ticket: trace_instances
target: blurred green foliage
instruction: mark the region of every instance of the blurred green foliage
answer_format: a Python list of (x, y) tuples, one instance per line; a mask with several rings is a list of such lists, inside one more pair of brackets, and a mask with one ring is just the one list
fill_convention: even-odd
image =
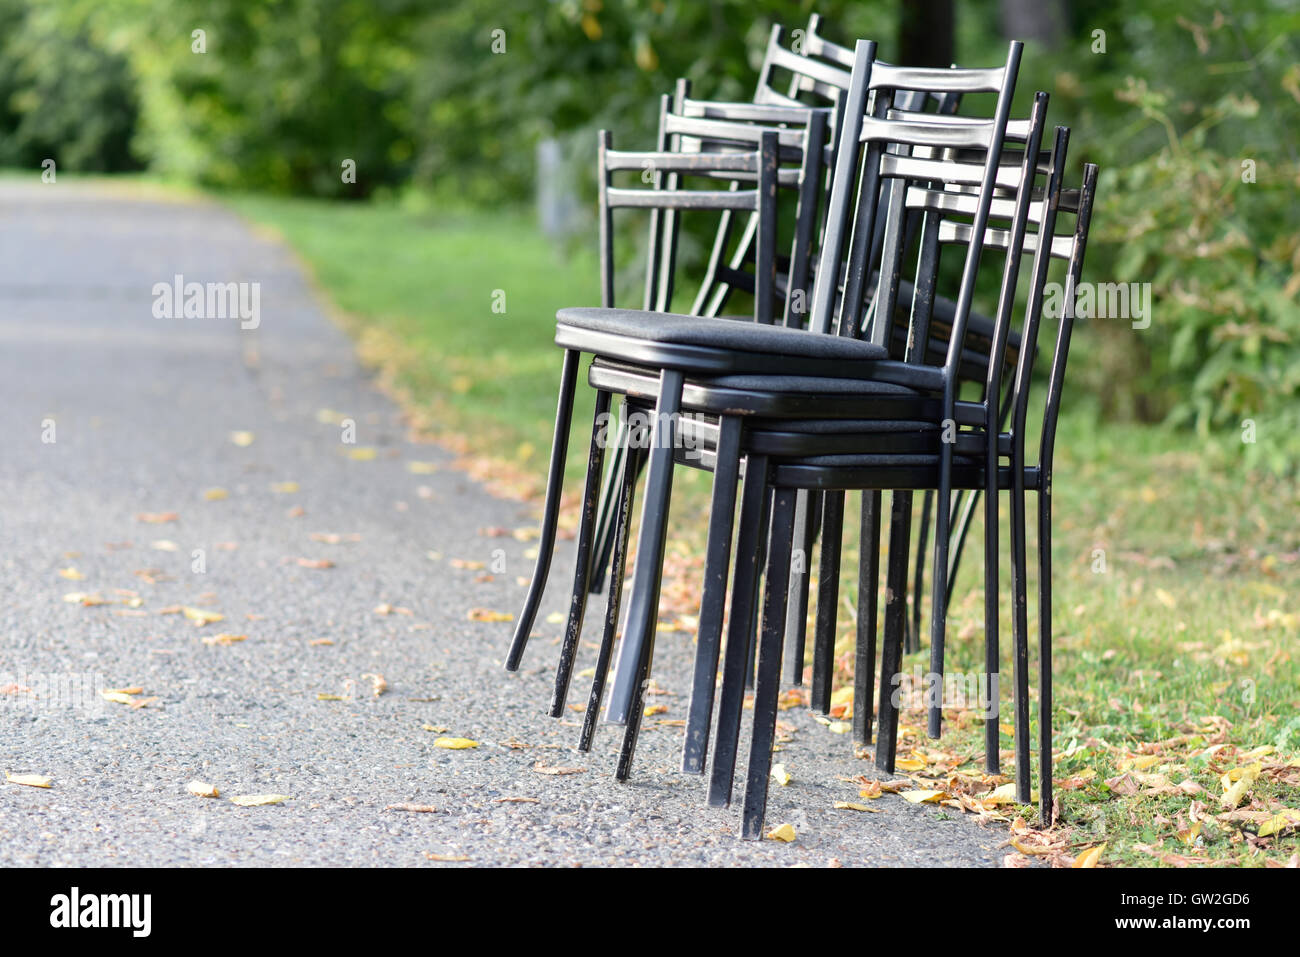
[[(531, 195), (537, 141), (559, 139), (581, 195), (590, 196), (595, 129), (609, 128), (620, 145), (647, 145), (653, 135), (658, 97), (685, 75), (700, 96), (746, 100), (772, 23), (800, 27), (815, 8), (842, 43), (863, 35), (879, 40), (881, 57), (895, 59), (901, 0), (186, 0), (0, 0), (0, 163), (34, 168), (49, 156), (64, 170), (123, 170), (141, 167), (210, 186), (340, 198), (400, 196), (440, 207), (516, 205)], [(1258, 442), (1237, 444), (1254, 460), (1283, 470), (1300, 461), (1300, 314), (1297, 308), (1300, 205), (1300, 12), (1292, 0), (1241, 0), (1227, 7), (1208, 0), (1047, 0), (1066, 12), (1056, 48), (1029, 47), (1018, 88), (1017, 112), (1024, 114), (1036, 88), (1052, 93), (1052, 121), (1072, 126), (1071, 163), (1099, 162), (1102, 178), (1085, 278), (1095, 282), (1149, 282), (1153, 292), (1152, 324), (1143, 330), (1109, 317), (1082, 323), (1071, 383), (1094, 394), (1106, 416), (1191, 424), (1208, 434), (1236, 435), (1245, 419), (1256, 421)], [(1003, 56), (999, 0), (955, 0), (957, 59), (988, 66)], [(356, 163), (356, 184), (339, 175), (346, 159)]]

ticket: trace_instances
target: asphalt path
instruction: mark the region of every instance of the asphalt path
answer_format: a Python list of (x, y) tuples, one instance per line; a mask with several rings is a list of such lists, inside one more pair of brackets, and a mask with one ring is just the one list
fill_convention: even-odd
[[(532, 543), (485, 532), (533, 525), (537, 506), (495, 498), (466, 475), (440, 446), (412, 441), (399, 408), (375, 386), (287, 249), (220, 206), (83, 186), (8, 183), (0, 194), (0, 573), (0, 772), (49, 776), (49, 789), (0, 782), (0, 865), (324, 866), (623, 865), (999, 865), (1007, 835), (954, 812), (881, 797), (878, 814), (833, 809), (834, 801), (859, 801), (854, 776), (873, 772), (848, 743), (799, 707), (782, 713), (782, 763), (793, 779), (772, 789), (768, 822), (794, 826), (794, 843), (737, 839), (739, 810), (706, 807), (703, 781), (678, 770), (692, 647), (688, 633), (666, 633), (657, 642), (656, 676), (667, 711), (646, 723), (631, 783), (613, 780), (617, 735), (604, 726), (590, 755), (573, 751), (581, 715), (546, 717), (560, 624), (543, 623), (518, 675), (502, 669), (511, 624), (471, 620), (471, 611), (517, 612)], [(157, 283), (258, 283), (259, 319), (159, 317)], [(565, 607), (571, 550), (559, 554), (543, 617)], [(227, 799), (247, 795), (287, 795), (279, 804), (243, 808)], [(473, 739), (479, 746), (453, 751), (434, 745), (440, 736)], [(223, 619), (199, 626), (176, 607), (218, 613)], [(196, 779), (219, 789), (218, 799), (187, 793)], [(590, 667), (595, 613), (577, 667)], [(137, 689), (128, 703), (107, 701), (100, 692)]]

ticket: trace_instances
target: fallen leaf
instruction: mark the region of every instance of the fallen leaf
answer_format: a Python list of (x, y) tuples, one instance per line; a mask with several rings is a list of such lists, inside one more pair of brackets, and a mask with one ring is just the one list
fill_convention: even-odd
[(388, 688), (388, 684), (382, 675), (378, 674), (363, 674), (361, 678), (366, 678), (371, 679), (373, 696), (378, 697), (385, 693)]
[(426, 858), (432, 861), (441, 862), (466, 862), (470, 860), (469, 856), (459, 855), (442, 855), (429, 852), (425, 852)]
[(435, 747), (453, 750), (476, 748), (479, 746), (479, 742), (470, 739), (458, 737), (440, 737), (433, 742)]
[(883, 808), (874, 808), (860, 803), (840, 801), (836, 801), (832, 804), (834, 809), (849, 810), (860, 812), (879, 813), (883, 813)]
[(526, 803), (537, 804), (541, 803), (539, 799), (533, 797), (519, 796), (509, 796), (496, 799), (494, 803)]
[(923, 770), (926, 766), (926, 761), (914, 758), (896, 759), (896, 769), (907, 772)]
[(537, 773), (554, 776), (569, 775), (574, 774), (585, 773), (586, 769), (577, 767), (547, 766), (540, 761), (534, 764), (533, 770)]
[(469, 620), (481, 622), (508, 622), (513, 620), (514, 614), (495, 611), (483, 608), (474, 608), (469, 611), (467, 616)]
[(376, 458), (377, 453), (374, 448), (366, 447), (358, 447), (348, 451), (348, 457), (355, 461), (370, 461)]
[(327, 638), (320, 638), (309, 641), (309, 646), (330, 646), (334, 645), (334, 641)]
[(74, 567), (68, 567), (59, 570), (58, 574), (62, 577), (69, 580), (84, 580), (85, 575)]
[(112, 603), (98, 594), (82, 593), (70, 593), (63, 596), (64, 602), (80, 604), (84, 607), (95, 607)]
[(341, 701), (348, 700), (344, 697), (339, 695), (323, 693), (318, 693), (317, 698), (318, 701)]
[(240, 447), (246, 447), (252, 444), (255, 440), (255, 434), (250, 431), (231, 431), (229, 434), (229, 440), (234, 444)]
[(439, 467), (438, 463), (426, 461), (407, 461), (407, 470), (413, 474), (431, 474), (438, 471)]
[(5, 771), (6, 780), (11, 783), (28, 786), (47, 789), (52, 787), (52, 778), (47, 776), (36, 774), (19, 774), (15, 775)]
[(1096, 868), (1102, 852), (1108, 843), (1104, 842), (1088, 849), (1079, 855), (1071, 866), (1073, 868)]
[(211, 784), (197, 780), (192, 780), (187, 786), (187, 790), (190, 794), (198, 797), (211, 798), (215, 798), (219, 797), (219, 791), (217, 787)]
[(229, 494), (225, 488), (215, 487), (204, 491), (203, 496), (205, 500), (212, 501), (216, 501), (225, 500)]
[(916, 804), (925, 803), (934, 803), (942, 800), (948, 797), (947, 793), (939, 790), (923, 789), (916, 790), (900, 791), (899, 796), (910, 803)]
[(135, 516), (138, 521), (151, 524), (160, 524), (176, 522), (180, 519), (177, 512), (161, 512), (159, 513), (139, 513)]
[(796, 839), (797, 834), (793, 826), (788, 823), (784, 823), (771, 831), (766, 835), (767, 839), (787, 843), (792, 842)]
[(224, 619), (224, 615), (219, 613), (187, 606), (182, 606), (181, 611), (186, 618), (194, 623), (196, 627), (202, 627), (210, 623), (214, 623)]
[(241, 642), (247, 640), (247, 635), (226, 633), (221, 633), (211, 636), (203, 636), (202, 640), (204, 644), (213, 645), (229, 645)]
[(644, 708), (643, 713), (644, 717), (650, 717), (659, 714), (666, 713), (669, 709), (667, 705), (659, 704), (654, 705), (649, 705)]
[(232, 797), (231, 802), (242, 807), (251, 807), (278, 804), (291, 798), (291, 796), (275, 794), (263, 794), (259, 795), (244, 795)]
[(156, 550), (174, 552), (179, 550), (179, 546), (175, 542), (168, 540), (156, 540), (151, 543), (151, 547)]
[(777, 782), (783, 786), (788, 786), (793, 779), (783, 764), (778, 763), (771, 767), (771, 775)]
[(408, 803), (400, 803), (398, 804), (389, 805), (384, 808), (385, 811), (393, 810), (417, 813), (432, 813), (437, 811), (436, 806), (422, 804)]
[(296, 561), (299, 566), (311, 569), (327, 569), (335, 567), (335, 563), (331, 560), (327, 559), (311, 559), (303, 557), (299, 557)]
[(273, 493), (280, 494), (284, 494), (297, 493), (300, 489), (299, 483), (295, 481), (284, 481), (271, 483), (270, 488)]

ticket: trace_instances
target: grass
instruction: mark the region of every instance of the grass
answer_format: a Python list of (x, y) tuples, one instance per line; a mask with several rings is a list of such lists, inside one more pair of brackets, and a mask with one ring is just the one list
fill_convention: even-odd
[[(1012, 862), (1039, 854), (1061, 865), (1104, 843), (1099, 862), (1117, 865), (1280, 865), (1300, 853), (1299, 829), (1285, 818), (1260, 826), (1279, 809), (1300, 809), (1300, 682), (1293, 654), (1300, 621), (1300, 538), (1296, 530), (1297, 490), (1291, 482), (1242, 474), (1229, 456), (1189, 435), (1157, 428), (1097, 423), (1084, 397), (1074, 396), (1059, 438), (1055, 490), (1055, 778), (1061, 802), (1059, 824), (1048, 832), (1027, 828), (1034, 810), (990, 802), (989, 790), (1007, 779), (982, 774), (983, 728), (973, 712), (953, 712), (941, 741), (924, 739), (920, 712), (905, 712), (900, 754), (908, 758), (912, 786), (937, 790), (948, 805), (1011, 822)], [(551, 342), (556, 307), (596, 302), (595, 264), (591, 256), (562, 257), (521, 213), (424, 214), (394, 208), (235, 196), (227, 202), (252, 221), (278, 231), (299, 253), (371, 361), (433, 430), (461, 437), (466, 449), (519, 476), (535, 492), (548, 451), (560, 357)], [(983, 670), (982, 585), (977, 567), (981, 528), (975, 527), (951, 611), (949, 671)], [(692, 471), (675, 492), (673, 564), (689, 572), (668, 583), (668, 604), (687, 616), (696, 597), (689, 578), (698, 576), (699, 530), (708, 478)], [(849, 535), (843, 597), (852, 604), (857, 542)], [(1235, 817), (1220, 799), (1235, 777), (1247, 779)], [(570, 483), (577, 478), (585, 444), (578, 431), (570, 451)], [(851, 664), (851, 622), (841, 621), (840, 662)], [(1010, 671), (1010, 620), (1003, 615), (1003, 688)], [(929, 664), (925, 650), (904, 660), (904, 671)], [(1034, 574), (1031, 566), (1031, 641), (1035, 641)], [(1004, 768), (1010, 768), (1011, 736), (1003, 732)], [(586, 394), (575, 421), (590, 417)], [(1009, 717), (1009, 694), (1004, 690), (1003, 721)]]

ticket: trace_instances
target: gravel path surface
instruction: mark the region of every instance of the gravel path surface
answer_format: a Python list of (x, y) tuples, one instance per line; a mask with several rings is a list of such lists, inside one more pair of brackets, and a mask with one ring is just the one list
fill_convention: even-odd
[[(0, 427), (10, 440), (0, 462), (0, 692), (0, 771), (51, 776), (50, 790), (0, 782), (0, 865), (830, 865), (996, 865), (1006, 833), (890, 796), (874, 802), (882, 814), (832, 810), (834, 800), (855, 800), (858, 788), (844, 779), (872, 771), (848, 743), (798, 708), (782, 713), (791, 737), (780, 758), (795, 780), (772, 791), (768, 824), (792, 823), (798, 841), (743, 843), (734, 836), (739, 813), (705, 807), (702, 781), (678, 772), (681, 728), (648, 720), (631, 784), (613, 781), (616, 734), (604, 727), (590, 756), (572, 750), (580, 715), (558, 722), (544, 716), (560, 625), (543, 624), (518, 676), (502, 670), (511, 625), (468, 620), (471, 608), (517, 612), (530, 544), (479, 530), (533, 525), (534, 508), (490, 497), (435, 446), (409, 442), (397, 407), (370, 382), (287, 251), (220, 208), (71, 185), (0, 185)], [(244, 331), (236, 319), (154, 318), (152, 287), (178, 274), (190, 282), (260, 282), (260, 326)], [(656, 673), (668, 722), (685, 716), (690, 637), (670, 632), (658, 640)], [(564, 607), (571, 552), (558, 556), (544, 614)], [(134, 687), (156, 700), (140, 708), (105, 701), (94, 690)], [(428, 727), (481, 742), (474, 750), (443, 750)], [(225, 619), (198, 628), (169, 605), (218, 611)], [(239, 807), (228, 796), (288, 794), (277, 806)], [(453, 561), (489, 563), (503, 552), (506, 572), (493, 576)], [(217, 801), (186, 793), (195, 778), (220, 788)], [(566, 776), (537, 773), (537, 764), (584, 769)], [(356, 444), (345, 444), (339, 416), (355, 422)], [(431, 814), (388, 809), (403, 802), (434, 806)], [(66, 602), (69, 593), (99, 596), (105, 604)], [(206, 643), (220, 633), (248, 636), (231, 644)], [(383, 675), (387, 692), (375, 697), (369, 675)], [(439, 463), (433, 472), (412, 472), (411, 462)]]

